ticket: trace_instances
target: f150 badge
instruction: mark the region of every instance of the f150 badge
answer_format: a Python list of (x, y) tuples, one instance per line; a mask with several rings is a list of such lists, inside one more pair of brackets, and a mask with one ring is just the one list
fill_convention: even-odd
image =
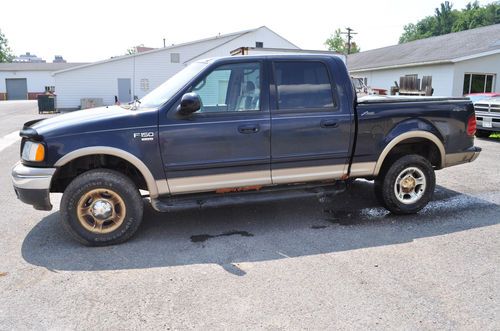
[(142, 142), (143, 141), (152, 141), (154, 138), (154, 132), (141, 132), (139, 133), (134, 133), (133, 135), (134, 139), (136, 139), (140, 138)]

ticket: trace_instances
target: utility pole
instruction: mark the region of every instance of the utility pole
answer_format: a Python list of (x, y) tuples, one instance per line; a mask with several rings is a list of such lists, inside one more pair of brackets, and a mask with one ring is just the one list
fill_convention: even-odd
[(341, 34), (343, 34), (347, 35), (348, 43), (348, 54), (352, 53), (351, 52), (351, 41), (353, 37), (351, 36), (357, 34), (352, 28), (348, 27), (346, 28), (347, 32), (341, 32)]

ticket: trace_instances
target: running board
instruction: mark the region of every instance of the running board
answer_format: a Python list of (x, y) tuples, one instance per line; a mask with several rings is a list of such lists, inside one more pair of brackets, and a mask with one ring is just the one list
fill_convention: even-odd
[(346, 191), (346, 183), (343, 181), (333, 183), (318, 185), (292, 185), (264, 188), (258, 191), (235, 192), (227, 193), (207, 193), (162, 197), (151, 200), (151, 204), (154, 209), (160, 212), (168, 212), (191, 209), (213, 208), (240, 204), (270, 202), (288, 199), (311, 197), (315, 197), (321, 202), (327, 201), (329, 197)]

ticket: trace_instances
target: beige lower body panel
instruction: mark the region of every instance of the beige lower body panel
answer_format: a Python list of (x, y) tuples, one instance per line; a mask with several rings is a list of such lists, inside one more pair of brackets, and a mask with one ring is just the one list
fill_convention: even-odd
[(211, 191), (223, 188), (230, 188), (250, 186), (261, 185), (271, 185), (271, 173), (268, 169), (261, 171), (256, 171), (210, 175), (168, 179), (168, 185), (172, 194), (191, 193)]
[(350, 173), (350, 177), (355, 177), (372, 176), (374, 173), (376, 165), (376, 162), (361, 162), (357, 163), (353, 163), (351, 166)]
[[(166, 180), (159, 188), (160, 192), (166, 192), (169, 188), (171, 194), (180, 194), (206, 192), (226, 188), (232, 188), (263, 185), (273, 185), (295, 183), (312, 182), (324, 180), (337, 180), (342, 178), (347, 172), (347, 165), (329, 165), (310, 167), (302, 167), (281, 169), (257, 171), (188, 177), (168, 179), (168, 187)], [(351, 169), (351, 177), (360, 177), (373, 175), (376, 163), (375, 162), (353, 163)]]
[(293, 168), (281, 169), (274, 169), (271, 171), (272, 181), (273, 184), (282, 184), (291, 183), (310, 182), (324, 180), (334, 179), (338, 179), (342, 177), (346, 172), (346, 165), (324, 165), (326, 166), (306, 167)]

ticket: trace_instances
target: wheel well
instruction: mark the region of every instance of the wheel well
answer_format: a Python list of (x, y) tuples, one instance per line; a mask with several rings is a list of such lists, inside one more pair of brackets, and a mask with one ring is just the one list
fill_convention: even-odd
[(442, 167), (440, 150), (435, 143), (425, 138), (410, 138), (402, 141), (392, 148), (385, 158), (382, 165), (381, 169), (384, 169), (387, 164), (391, 164), (394, 160), (399, 158), (404, 155), (415, 154), (420, 155), (427, 159), (431, 163), (434, 168), (439, 169)]
[(139, 170), (129, 162), (121, 158), (115, 156), (103, 154), (97, 154), (93, 155), (88, 155), (77, 158), (69, 162), (58, 168), (53, 177), (50, 192), (63, 192), (72, 180), (77, 176), (89, 170), (101, 168), (112, 169), (123, 174), (132, 180), (138, 189), (148, 190), (145, 179)]

